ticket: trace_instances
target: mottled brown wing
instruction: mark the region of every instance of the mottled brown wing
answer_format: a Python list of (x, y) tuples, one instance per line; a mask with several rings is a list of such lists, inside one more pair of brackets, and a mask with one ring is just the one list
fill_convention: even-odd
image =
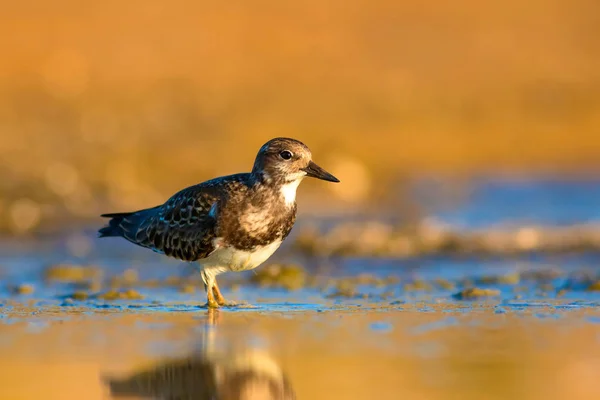
[(207, 190), (199, 185), (184, 190), (171, 197), (165, 204), (156, 208), (148, 215), (140, 215), (140, 219), (136, 221), (135, 214), (131, 219), (133, 229), (127, 229), (126, 220), (121, 225), (124, 229), (124, 237), (135, 243), (153, 250), (182, 260), (191, 261), (206, 257), (213, 249), (212, 241), (214, 237), (215, 217), (215, 209), (211, 212), (211, 208), (216, 205), (219, 195), (213, 190)]
[(163, 205), (135, 212), (108, 214), (102, 215), (111, 219), (106, 227), (99, 230), (100, 237), (121, 236), (133, 243), (182, 260), (193, 261), (206, 257), (214, 250), (213, 241), (216, 235), (215, 231), (218, 217), (219, 203), (227, 200), (231, 193), (245, 192), (249, 183), (249, 174), (238, 174), (215, 179), (184, 189), (173, 196)]

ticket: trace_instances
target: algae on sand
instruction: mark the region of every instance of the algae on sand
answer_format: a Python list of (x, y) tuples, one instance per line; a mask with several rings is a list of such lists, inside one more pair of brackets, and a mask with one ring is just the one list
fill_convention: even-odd
[(495, 289), (468, 288), (461, 291), (453, 295), (454, 298), (458, 300), (471, 300), (490, 297), (495, 297), (500, 295), (500, 291)]
[(255, 275), (251, 277), (251, 282), (264, 287), (282, 287), (288, 290), (297, 290), (305, 286), (307, 278), (305, 270), (301, 266), (293, 265), (271, 264), (257, 270)]
[(96, 298), (110, 301), (113, 300), (140, 300), (144, 298), (139, 292), (133, 289), (129, 289), (122, 291), (112, 289), (104, 293), (97, 295)]

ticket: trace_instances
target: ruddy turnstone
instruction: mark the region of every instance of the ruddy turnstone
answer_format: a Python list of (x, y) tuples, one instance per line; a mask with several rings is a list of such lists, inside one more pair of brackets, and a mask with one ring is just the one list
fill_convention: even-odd
[(275, 138), (263, 145), (257, 155), (251, 172), (217, 178), (186, 188), (174, 195), (162, 205), (134, 212), (103, 214), (102, 217), (111, 218), (107, 226), (99, 230), (99, 237), (122, 237), (135, 244), (184, 261), (198, 261), (201, 267), (201, 275), (205, 285), (209, 307), (217, 307), (226, 303), (216, 282), (216, 275), (228, 271), (242, 271), (256, 268), (274, 253), (291, 231), (296, 218), (296, 190), (301, 181), (307, 176), (338, 183), (339, 180), (312, 161), (311, 151), (300, 141), (288, 138)]

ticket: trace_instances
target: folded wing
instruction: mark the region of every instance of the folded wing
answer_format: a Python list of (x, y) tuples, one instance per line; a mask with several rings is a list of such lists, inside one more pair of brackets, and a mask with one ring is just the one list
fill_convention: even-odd
[(103, 217), (111, 218), (107, 227), (100, 229), (100, 237), (113, 236), (120, 236), (137, 245), (151, 249), (157, 252), (183, 260), (192, 261), (204, 258), (214, 250), (212, 242), (215, 236), (216, 214), (216, 205), (219, 198), (218, 194), (213, 190), (199, 186), (193, 186), (182, 191), (173, 196), (164, 205), (129, 213), (104, 214)]

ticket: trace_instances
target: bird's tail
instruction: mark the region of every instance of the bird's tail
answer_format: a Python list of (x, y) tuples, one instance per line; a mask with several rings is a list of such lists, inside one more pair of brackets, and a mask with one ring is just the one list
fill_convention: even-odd
[(108, 223), (108, 226), (103, 227), (98, 231), (98, 235), (100, 238), (105, 237), (118, 237), (124, 235), (124, 231), (122, 223), (127, 217), (133, 216), (137, 212), (127, 212), (123, 213), (118, 213), (102, 214), (101, 217), (107, 218), (111, 218)]

